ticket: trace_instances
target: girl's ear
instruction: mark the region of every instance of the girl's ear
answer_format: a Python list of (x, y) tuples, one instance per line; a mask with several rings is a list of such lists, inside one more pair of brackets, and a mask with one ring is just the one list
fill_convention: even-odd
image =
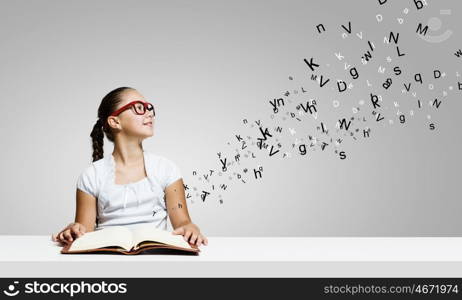
[(109, 117), (108, 118), (108, 123), (111, 128), (117, 129), (121, 129), (121, 126), (119, 118), (115, 116), (111, 116)]

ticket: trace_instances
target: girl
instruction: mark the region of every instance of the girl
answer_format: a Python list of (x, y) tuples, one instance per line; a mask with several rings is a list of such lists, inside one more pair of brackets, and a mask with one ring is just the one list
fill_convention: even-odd
[[(136, 90), (130, 87), (120, 87), (110, 92), (103, 98), (98, 110), (98, 119), (91, 133), (93, 148), (93, 161), (80, 175), (77, 181), (76, 200), (76, 213), (75, 222), (70, 224), (58, 233), (52, 235), (52, 240), (57, 241), (64, 245), (69, 243), (88, 232), (114, 225), (124, 225), (128, 226), (144, 223), (150, 223), (157, 228), (166, 230), (167, 222), (167, 211), (174, 229), (172, 233), (182, 235), (186, 241), (195, 246), (208, 245), (208, 239), (201, 234), (200, 230), (191, 220), (188, 213), (186, 204), (183, 181), (178, 167), (171, 161), (166, 158), (144, 150), (141, 141), (153, 135), (153, 123), (155, 116), (155, 110), (153, 105), (145, 100), (143, 96)], [(103, 156), (104, 132), (110, 141), (114, 143), (114, 149), (112, 155)]]

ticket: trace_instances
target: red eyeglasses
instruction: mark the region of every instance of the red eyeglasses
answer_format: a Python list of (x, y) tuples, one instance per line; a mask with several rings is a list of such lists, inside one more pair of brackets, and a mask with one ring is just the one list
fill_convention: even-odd
[(153, 116), (155, 116), (155, 110), (153, 104), (152, 104), (148, 102), (144, 102), (139, 100), (135, 100), (123, 106), (117, 110), (113, 112), (110, 116), (117, 116), (124, 111), (129, 108), (133, 107), (136, 114), (140, 115), (144, 115), (147, 109), (149, 111), (153, 110)]

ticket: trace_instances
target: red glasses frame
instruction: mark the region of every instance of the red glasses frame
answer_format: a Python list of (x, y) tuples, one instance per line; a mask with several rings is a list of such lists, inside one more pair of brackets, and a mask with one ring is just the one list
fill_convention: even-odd
[[(121, 113), (127, 109), (131, 108), (134, 105), (138, 103), (139, 103), (143, 104), (145, 111), (149, 111), (149, 107), (147, 106), (151, 105), (152, 106), (153, 116), (155, 116), (155, 111), (154, 106), (153, 104), (148, 102), (144, 102), (140, 100), (136, 100), (129, 103), (128, 103), (112, 113), (110, 116), (117, 116)], [(135, 109), (135, 113), (138, 114), (136, 110)], [(143, 115), (141, 114), (139, 114), (139, 115)]]

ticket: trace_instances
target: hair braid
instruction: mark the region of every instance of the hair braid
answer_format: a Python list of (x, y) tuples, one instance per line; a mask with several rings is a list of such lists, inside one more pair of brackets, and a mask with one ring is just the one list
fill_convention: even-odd
[(93, 152), (92, 157), (93, 155), (93, 162), (103, 158), (104, 152), (103, 146), (104, 144), (104, 136), (103, 127), (102, 123), (100, 119), (98, 119), (94, 126), (92, 131), (90, 135), (92, 139)]

